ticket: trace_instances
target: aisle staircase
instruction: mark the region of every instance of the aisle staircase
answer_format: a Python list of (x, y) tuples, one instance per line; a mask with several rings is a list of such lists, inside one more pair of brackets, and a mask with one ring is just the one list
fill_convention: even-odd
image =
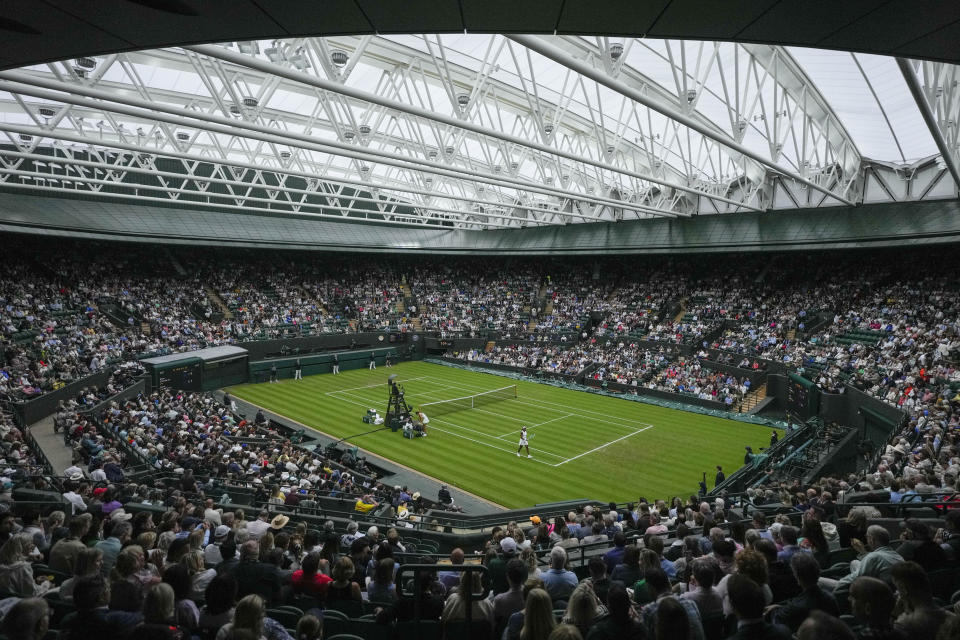
[(680, 300), (680, 309), (675, 317), (673, 318), (672, 323), (676, 324), (680, 322), (686, 314), (687, 309), (686, 305), (687, 301), (687, 297)]
[[(408, 301), (413, 302), (413, 296), (412, 291), (404, 275), (401, 285), (401, 290), (403, 293), (403, 300), (400, 304), (402, 309), (405, 311), (408, 305)], [(411, 323), (413, 326), (414, 331), (421, 331), (422, 328), (420, 318), (416, 315), (407, 317), (407, 321)]]
[(767, 384), (765, 382), (755, 389), (751, 390), (744, 398), (740, 404), (738, 411), (740, 413), (747, 413), (763, 401), (767, 396)]
[(223, 313), (226, 319), (233, 319), (233, 315), (232, 311), (225, 303), (218, 293), (211, 288), (208, 284), (204, 284), (203, 287), (206, 294), (211, 303)]

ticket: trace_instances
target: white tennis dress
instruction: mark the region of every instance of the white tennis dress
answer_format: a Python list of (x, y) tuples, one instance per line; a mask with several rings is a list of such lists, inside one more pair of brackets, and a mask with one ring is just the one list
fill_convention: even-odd
[(519, 446), (523, 447), (528, 445), (527, 433), (527, 429), (523, 428), (521, 431), (520, 441), (519, 442)]

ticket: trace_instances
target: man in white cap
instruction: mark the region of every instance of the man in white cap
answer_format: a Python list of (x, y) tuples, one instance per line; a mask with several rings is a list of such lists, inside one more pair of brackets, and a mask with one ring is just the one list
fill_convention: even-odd
[(212, 543), (207, 545), (204, 549), (204, 559), (207, 567), (215, 566), (223, 561), (233, 559), (231, 558), (223, 558), (221, 546), (226, 539), (230, 532), (230, 528), (225, 525), (218, 525), (214, 531), (214, 538)]

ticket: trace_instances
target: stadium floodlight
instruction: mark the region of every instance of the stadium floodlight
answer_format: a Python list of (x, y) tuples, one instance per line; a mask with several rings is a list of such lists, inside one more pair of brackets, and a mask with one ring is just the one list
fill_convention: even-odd
[(78, 68), (82, 69), (88, 72), (93, 71), (97, 66), (97, 62), (95, 58), (89, 57), (82, 57), (74, 59), (74, 66)]
[(359, 130), (360, 136), (364, 137), (368, 136), (371, 132), (371, 127), (366, 124), (362, 124), (364, 125), (360, 125)]
[(456, 98), (458, 104), (461, 108), (465, 108), (468, 106), (470, 99), (469, 95), (465, 93), (459, 93)]
[(622, 43), (618, 42), (612, 42), (609, 47), (609, 55), (611, 59), (615, 61), (619, 59), (623, 53), (624, 47)]
[(256, 55), (260, 53), (260, 51), (258, 43), (254, 41), (237, 41), (236, 43), (239, 50), (242, 53), (250, 55)]
[(42, 106), (38, 108), (38, 113), (42, 118), (48, 119), (52, 117), (56, 114), (56, 110), (54, 107), (46, 106)]
[(552, 134), (554, 130), (554, 125), (549, 123), (548, 123), (543, 126), (544, 133), (548, 136)]
[(330, 52), (330, 59), (332, 64), (339, 69), (345, 67), (349, 59), (349, 56), (346, 51), (336, 49)]
[(242, 97), (242, 103), (245, 108), (251, 109), (255, 109), (258, 107), (259, 103), (258, 99), (254, 97)]

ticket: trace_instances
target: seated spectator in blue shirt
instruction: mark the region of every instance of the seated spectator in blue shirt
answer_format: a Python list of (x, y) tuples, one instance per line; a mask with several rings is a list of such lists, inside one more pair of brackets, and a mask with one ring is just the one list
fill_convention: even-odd
[(665, 574), (672, 580), (676, 578), (676, 570), (673, 562), (663, 557), (664, 543), (662, 538), (656, 535), (647, 535), (645, 538), (646, 547), (656, 553), (660, 561), (660, 565)]
[(606, 565), (608, 573), (612, 574), (616, 566), (621, 563), (624, 556), (626, 541), (626, 536), (621, 532), (614, 534), (614, 547), (603, 556), (604, 561)]
[(777, 560), (785, 564), (789, 564), (791, 559), (796, 553), (800, 553), (805, 551), (798, 545), (798, 532), (796, 528), (785, 524), (780, 530), (780, 537), (783, 543), (782, 550), (778, 552)]
[(565, 569), (567, 555), (563, 547), (555, 547), (551, 550), (550, 557), (551, 568), (540, 575), (550, 596), (555, 609), (565, 605), (570, 595), (578, 584), (578, 579), (573, 572)]

